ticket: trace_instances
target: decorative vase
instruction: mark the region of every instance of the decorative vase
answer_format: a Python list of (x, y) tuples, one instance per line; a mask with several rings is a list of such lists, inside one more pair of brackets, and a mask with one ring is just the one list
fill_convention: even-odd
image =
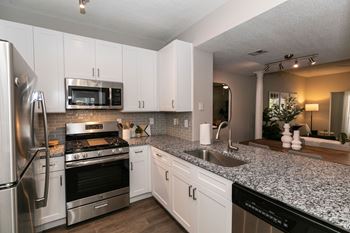
[(131, 130), (129, 129), (123, 129), (122, 132), (122, 137), (125, 141), (126, 140), (130, 139), (131, 134)]
[(301, 150), (302, 148), (302, 143), (300, 139), (300, 132), (299, 130), (295, 130), (293, 134), (292, 149), (295, 150)]
[(290, 127), (289, 123), (285, 123), (283, 127), (284, 128), (284, 132), (281, 134), (283, 135), (281, 139), (282, 143), (282, 147), (285, 148), (290, 148), (291, 146), (292, 139), (291, 135), (292, 135), (290, 132)]

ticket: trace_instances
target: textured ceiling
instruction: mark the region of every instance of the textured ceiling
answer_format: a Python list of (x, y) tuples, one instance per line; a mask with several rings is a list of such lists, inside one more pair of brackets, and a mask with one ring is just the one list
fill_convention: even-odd
[[(250, 75), (255, 71), (263, 69), (264, 64), (283, 59), (285, 54), (292, 53), (296, 56), (300, 56), (319, 53), (317, 60), (319, 64), (342, 60), (350, 58), (350, 0), (290, 0), (286, 2), (208, 41), (200, 46), (200, 48), (207, 51), (214, 52), (214, 62), (216, 68), (237, 74)], [(268, 53), (253, 57), (246, 54), (260, 49), (267, 50)]]
[(104, 28), (109, 31), (114, 31), (117, 33), (125, 32), (131, 35), (129, 40), (133, 40), (132, 35), (140, 37), (156, 39), (163, 42), (167, 42), (226, 2), (228, 0), (132, 0), (90, 0), (86, 7), (86, 15), (79, 14), (79, 7), (78, 0), (0, 0), (0, 5), (6, 6), (11, 8), (30, 12), (30, 14), (38, 14), (50, 17), (55, 17), (57, 21), (64, 20), (100, 28)]

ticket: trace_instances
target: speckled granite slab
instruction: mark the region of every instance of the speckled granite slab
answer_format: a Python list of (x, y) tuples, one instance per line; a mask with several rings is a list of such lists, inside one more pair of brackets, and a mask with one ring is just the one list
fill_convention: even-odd
[(128, 141), (132, 146), (149, 144), (173, 155), (230, 180), (241, 184), (258, 192), (280, 201), (288, 205), (346, 230), (350, 232), (350, 166), (337, 164), (285, 153), (276, 152), (269, 150), (241, 145), (237, 145), (240, 151), (227, 154), (227, 155), (247, 162), (247, 164), (238, 167), (228, 168), (219, 166), (205, 161), (184, 153), (185, 150), (204, 148), (222, 152), (226, 149), (226, 142), (216, 142), (210, 146), (200, 146), (198, 142), (192, 142), (169, 136), (154, 136), (146, 138), (132, 139)]

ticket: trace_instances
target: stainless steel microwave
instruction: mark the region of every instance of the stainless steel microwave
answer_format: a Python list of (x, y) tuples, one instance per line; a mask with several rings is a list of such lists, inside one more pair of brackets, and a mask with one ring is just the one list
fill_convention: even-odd
[(93, 80), (81, 79), (65, 78), (66, 96), (66, 109), (123, 109), (123, 84), (118, 82), (112, 82)]

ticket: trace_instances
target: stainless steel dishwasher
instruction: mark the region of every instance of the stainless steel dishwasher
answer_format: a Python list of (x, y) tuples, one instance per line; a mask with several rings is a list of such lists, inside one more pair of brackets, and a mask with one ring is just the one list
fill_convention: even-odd
[(348, 232), (335, 226), (320, 220), (307, 214), (290, 207), (283, 203), (272, 199), (238, 184), (233, 184), (232, 194), (233, 206), (232, 233), (280, 233), (284, 232), (289, 233), (346, 233)]

